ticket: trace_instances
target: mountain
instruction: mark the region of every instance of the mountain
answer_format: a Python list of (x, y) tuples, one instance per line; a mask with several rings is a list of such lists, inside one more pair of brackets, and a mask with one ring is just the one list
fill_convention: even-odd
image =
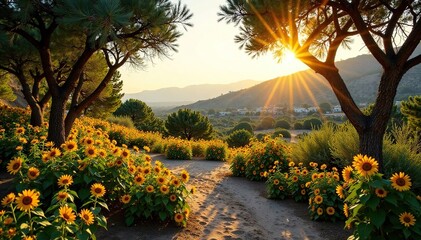
[(147, 90), (137, 93), (127, 94), (123, 97), (123, 101), (131, 98), (140, 100), (150, 105), (155, 105), (162, 106), (170, 104), (174, 106), (178, 101), (178, 105), (183, 104), (195, 102), (195, 101), (213, 98), (233, 91), (239, 91), (237, 90), (248, 88), (257, 84), (261, 81), (249, 80), (244, 80), (236, 82), (227, 84), (211, 84), (191, 85), (183, 88), (175, 87), (164, 88), (155, 90)]
[[(269, 80), (249, 88), (229, 93), (212, 99), (200, 101), (192, 104), (180, 106), (177, 108), (187, 108), (199, 110), (213, 109), (220, 110), (224, 110), (228, 108), (245, 108), (252, 109), (264, 106), (299, 106), (303, 104), (314, 106), (324, 102), (328, 102), (332, 104), (339, 104), (328, 82), (320, 75), (309, 69), (307, 70)], [(362, 55), (357, 57), (337, 62), (336, 65), (356, 103), (370, 103), (374, 101), (379, 83), (381, 74), (381, 67), (371, 55)], [(395, 100), (403, 100), (412, 95), (417, 95), (421, 94), (421, 65), (417, 65), (405, 74), (398, 88)], [(419, 47), (417, 52), (421, 52)]]

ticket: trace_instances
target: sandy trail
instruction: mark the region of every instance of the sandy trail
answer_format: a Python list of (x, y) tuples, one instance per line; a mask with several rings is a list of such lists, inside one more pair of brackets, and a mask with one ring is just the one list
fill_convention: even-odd
[(270, 200), (265, 197), (264, 182), (252, 182), (242, 178), (230, 177), (229, 165), (222, 162), (198, 160), (165, 160), (164, 155), (151, 155), (153, 159), (162, 161), (166, 166), (174, 171), (185, 169), (190, 173), (190, 184), (196, 186), (197, 192), (190, 201), (191, 215), (186, 228), (179, 228), (172, 225), (166, 226), (158, 226), (148, 222), (139, 223), (135, 226), (129, 227), (124, 226), (124, 222), (121, 215), (113, 217), (108, 231), (99, 231), (98, 239), (110, 240), (125, 239), (145, 240), (188, 239), (262, 239), (287, 240), (298, 239), (313, 240), (330, 239), (334, 240), (346, 239), (350, 232), (343, 231), (343, 223), (327, 223), (311, 221), (306, 214), (308, 204), (302, 203), (296, 203), (291, 200)]

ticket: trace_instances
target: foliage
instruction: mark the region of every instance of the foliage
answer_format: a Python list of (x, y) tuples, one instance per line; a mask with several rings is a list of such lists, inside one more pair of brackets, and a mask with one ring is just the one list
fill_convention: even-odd
[(321, 171), (318, 171), (316, 164), (311, 164), (315, 167), (311, 174), (311, 180), (309, 186), (310, 190), (309, 199), (309, 214), (312, 220), (318, 220), (330, 221), (334, 222), (339, 220), (341, 221), (345, 219), (345, 216), (343, 212), (343, 197), (336, 194), (337, 190), (337, 186), (341, 184), (340, 179), (339, 173), (335, 167), (331, 171), (327, 171), (326, 165), (321, 165), (320, 168)]
[(291, 134), (287, 129), (277, 128), (276, 130), (275, 128), (275, 132), (272, 135), (274, 138), (280, 136), (281, 134), (283, 138), (291, 138)]
[(346, 189), (345, 193), (345, 214), (348, 218), (346, 222), (346, 227), (354, 227), (353, 237), (361, 239), (421, 239), (421, 225), (419, 221), (421, 214), (421, 206), (419, 198), (410, 190), (411, 184), (411, 177), (403, 172), (394, 173), (391, 178), (385, 179), (382, 174), (378, 173), (378, 162), (372, 158), (367, 156), (357, 155), (354, 158), (352, 169), (350, 166), (343, 175), (349, 176), (344, 180), (346, 181), (342, 187)]
[(249, 153), (249, 148), (240, 148), (235, 150), (235, 153), (233, 153), (233, 157), (232, 157), (230, 165), (230, 169), (233, 174), (233, 176), (240, 177), (245, 177), (245, 169), (247, 160)]
[(340, 125), (334, 130), (334, 134), (331, 136), (328, 144), (331, 152), (332, 158), (334, 159), (332, 163), (340, 168), (343, 168), (350, 164), (352, 157), (356, 155), (358, 152), (359, 139), (358, 134), (353, 126), (348, 122), (347, 122)]
[(288, 174), (280, 171), (277, 171), (272, 174), (270, 174), (265, 184), (266, 188), (267, 197), (273, 199), (284, 199), (290, 195), (288, 190), (288, 186), (287, 182)]
[(246, 177), (250, 180), (257, 181), (261, 181), (266, 180), (269, 170), (272, 170), (275, 165), (275, 162), (278, 162), (278, 167), (283, 170), (288, 167), (288, 163), (287, 158), (289, 154), (290, 150), (285, 144), (283, 140), (279, 138), (275, 138), (265, 137), (264, 142), (254, 141), (250, 145), (251, 151), (250, 156), (246, 164)]
[(292, 150), (292, 158), (295, 163), (302, 162), (307, 165), (311, 162), (315, 162), (319, 164), (319, 165), (324, 164), (331, 165), (331, 158), (332, 160), (329, 144), (330, 139), (334, 136), (334, 128), (328, 125), (324, 125), (321, 129), (317, 131), (313, 131), (299, 140), (297, 144), (293, 145)]
[(303, 125), (303, 129), (309, 130), (316, 129), (320, 129), (322, 125), (322, 121), (320, 119), (316, 118), (312, 118), (304, 120)]
[(132, 119), (128, 116), (111, 116), (107, 118), (107, 120), (108, 122), (123, 126), (127, 127), (128, 128), (134, 128), (135, 126)]
[(193, 157), (204, 157), (206, 152), (207, 144), (208, 143), (202, 140), (198, 140), (200, 141), (195, 141), (191, 142), (192, 149), (192, 153)]
[(280, 120), (276, 121), (274, 128), (275, 126), (275, 128), (290, 129), (291, 127), (290, 123), (288, 121), (284, 120)]
[(310, 182), (312, 176), (308, 169), (301, 163), (300, 163), (296, 167), (294, 162), (290, 162), (289, 164), (290, 168), (289, 169), (289, 173), (285, 175), (287, 182), (288, 192), (293, 199), (297, 202), (304, 202), (308, 200), (308, 191), (309, 193), (308, 185), (307, 187), (305, 183)]
[(407, 101), (402, 101), (401, 104), (401, 108), (400, 110), (403, 115), (407, 118), (408, 124), (411, 128), (415, 131), (421, 132), (421, 95), (417, 95), (419, 96), (410, 96)]
[(228, 146), (232, 148), (239, 147), (243, 147), (249, 144), (251, 139), (253, 136), (249, 131), (244, 129), (239, 129), (241, 130), (236, 130), (231, 133), (227, 138), (226, 140), (228, 144)]
[(185, 140), (174, 138), (170, 139), (169, 138), (166, 148), (165, 154), (167, 159), (184, 160), (191, 160), (192, 158), (192, 150), (190, 142)]
[(0, 78), (4, 78), (2, 79), (0, 79), (0, 99), (1, 99), (9, 101), (13, 101), (17, 98), (16, 97), (11, 87), (10, 86), (10, 80), (6, 74), (6, 76), (0, 73)]
[(238, 124), (234, 126), (234, 128), (230, 131), (231, 133), (237, 130), (241, 130), (242, 129), (246, 130), (252, 134), (253, 134), (253, 129), (252, 125), (248, 122), (242, 122), (238, 123)]
[(124, 102), (114, 113), (115, 116), (123, 116), (130, 117), (133, 122), (135, 126), (138, 130), (149, 131), (162, 131), (163, 127), (163, 122), (158, 118), (154, 114), (151, 108), (141, 101), (136, 99), (129, 99)]
[(297, 130), (303, 130), (304, 128), (303, 124), (300, 122), (295, 122), (294, 125), (294, 129)]
[(189, 110), (191, 109), (179, 109), (178, 111), (170, 114), (165, 122), (166, 131), (170, 136), (179, 137), (189, 140), (194, 139), (196, 140), (201, 139), (210, 139), (213, 132), (213, 128), (207, 117), (203, 116), (200, 112)]
[(208, 142), (205, 154), (205, 159), (208, 160), (226, 161), (228, 157), (229, 152), (228, 151), (228, 147), (226, 143), (222, 141), (218, 140), (213, 140)]
[(256, 127), (261, 130), (270, 129), (274, 128), (275, 123), (275, 119), (272, 117), (268, 117), (270, 116), (262, 118), (258, 126)]

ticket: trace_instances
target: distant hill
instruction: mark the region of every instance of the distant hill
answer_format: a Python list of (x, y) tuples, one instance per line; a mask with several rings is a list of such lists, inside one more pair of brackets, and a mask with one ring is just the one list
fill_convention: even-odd
[(150, 105), (154, 105), (163, 106), (170, 102), (174, 107), (178, 101), (178, 105), (195, 102), (199, 100), (203, 100), (213, 98), (233, 91), (237, 91), (243, 89), (248, 88), (257, 84), (261, 81), (249, 80), (244, 80), (236, 82), (227, 84), (207, 84), (193, 85), (181, 88), (177, 87), (173, 87), (165, 88), (154, 90), (147, 90), (137, 93), (127, 94), (123, 97), (123, 101), (131, 98), (140, 100)]
[[(210, 109), (216, 109), (223, 110), (229, 108), (241, 108), (245, 107), (252, 109), (257, 107), (273, 105), (288, 106), (299, 106), (303, 104), (308, 104), (314, 106), (321, 103), (326, 102), (333, 104), (337, 104), (338, 102), (331, 88), (328, 83), (321, 75), (317, 74), (312, 70), (307, 70), (270, 80), (261, 83), (255, 86), (223, 95), (209, 100), (199, 101), (195, 103), (178, 107), (203, 110)], [(370, 103), (374, 101), (380, 78), (381, 68), (375, 59), (370, 55), (362, 55), (357, 57), (337, 62), (337, 66), (347, 85), (351, 94), (357, 103)], [(418, 65), (405, 74), (398, 89), (396, 100), (402, 100), (411, 95), (417, 95), (421, 94), (421, 65)]]

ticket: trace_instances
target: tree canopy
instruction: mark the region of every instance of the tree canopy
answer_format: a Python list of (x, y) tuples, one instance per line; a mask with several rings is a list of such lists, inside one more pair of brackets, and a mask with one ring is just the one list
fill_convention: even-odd
[(124, 102), (114, 113), (115, 116), (126, 116), (130, 118), (133, 122), (136, 128), (140, 130), (147, 131), (163, 131), (163, 121), (155, 116), (151, 108), (143, 102), (139, 100), (135, 99), (129, 99)]
[[(297, 0), (227, 0), (225, 5), (221, 6), (219, 14), (220, 20), (239, 26), (240, 32), (234, 39), (244, 50), (254, 58), (271, 51), (278, 59), (282, 59), (286, 49), (292, 51), (296, 57), (316, 72), (322, 75), (329, 83), (347, 117), (358, 132), (360, 141), (360, 152), (371, 156), (377, 159), (382, 167), (382, 152), (383, 138), (391, 112), (397, 88), (404, 74), (410, 69), (421, 62), (421, 55), (412, 56), (421, 39), (421, 24), (420, 17), (421, 1), (359, 1), (337, 0), (319, 1)], [(352, 97), (335, 63), (335, 58), (340, 47), (348, 47), (355, 37), (361, 38), (367, 49), (379, 63), (383, 70), (378, 88), (378, 92), (372, 113), (368, 116), (362, 113)]]
[(187, 140), (196, 139), (210, 139), (213, 133), (213, 128), (208, 118), (204, 116), (199, 112), (188, 109), (179, 109), (178, 111), (173, 113), (169, 114), (165, 122), (165, 126), (168, 134), (175, 137), (180, 137)]
[(401, 113), (407, 118), (408, 124), (414, 131), (417, 131), (421, 133), (421, 95), (417, 95), (419, 96), (410, 96), (407, 101), (402, 101), (401, 104)]
[[(31, 91), (30, 84), (35, 81), (45, 81), (48, 86), (47, 96), (51, 96), (51, 107), (48, 138), (58, 145), (64, 142), (65, 137), (69, 132), (76, 117), (97, 99), (110, 82), (116, 71), (124, 64), (128, 62), (139, 66), (145, 64), (149, 60), (158, 56), (166, 56), (177, 49), (177, 41), (181, 35), (178, 26), (187, 27), (192, 25), (188, 22), (192, 15), (187, 7), (169, 0), (117, 1), (83, 0), (78, 1), (70, 0), (40, 1), (1, 1), (0, 6), (0, 49), (16, 49), (16, 52), (11, 51), (7, 53), (26, 57), (24, 58), (14, 57), (5, 70), (17, 75), (22, 87), (28, 90), (25, 96), (32, 110), (42, 112), (41, 100), (36, 91)], [(81, 97), (80, 92), (89, 81), (86, 68), (89, 61), (97, 56), (106, 67), (104, 74), (101, 79), (86, 96)], [(69, 100), (71, 100), (70, 108), (66, 109)], [(19, 49), (28, 49), (27, 54)]]

